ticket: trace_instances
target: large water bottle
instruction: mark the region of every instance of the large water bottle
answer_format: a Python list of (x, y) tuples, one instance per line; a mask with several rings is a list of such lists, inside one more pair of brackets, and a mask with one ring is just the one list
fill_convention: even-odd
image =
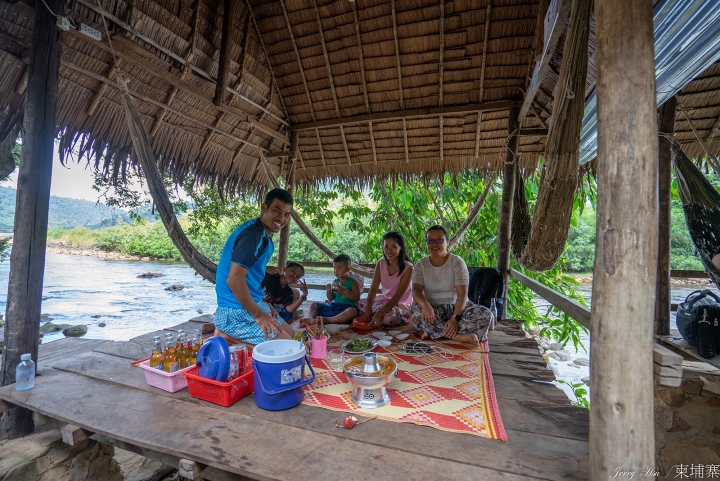
[(21, 354), (21, 363), (18, 364), (16, 368), (16, 380), (15, 387), (17, 391), (21, 391), (28, 390), (34, 387), (35, 369), (35, 365), (31, 358), (31, 353)]

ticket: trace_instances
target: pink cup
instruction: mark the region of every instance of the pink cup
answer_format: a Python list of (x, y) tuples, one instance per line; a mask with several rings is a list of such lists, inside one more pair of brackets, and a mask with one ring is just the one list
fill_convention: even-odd
[(315, 359), (325, 359), (327, 355), (327, 337), (323, 337), (319, 339), (311, 339), (311, 357)]

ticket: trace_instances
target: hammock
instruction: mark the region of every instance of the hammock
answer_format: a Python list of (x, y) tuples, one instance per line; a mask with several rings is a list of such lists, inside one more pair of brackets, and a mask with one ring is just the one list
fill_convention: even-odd
[(583, 116), (588, 60), (588, 47), (592, 2), (574, 0), (572, 7), (569, 28), (563, 52), (563, 61), (556, 90), (552, 120), (549, 128), (543, 168), (532, 223), (528, 225), (527, 201), (518, 197), (525, 197), (523, 182), (516, 182), (516, 203), (518, 214), (513, 216), (515, 220), (524, 219), (520, 229), (513, 229), (512, 245), (516, 261), (531, 270), (538, 271), (550, 269), (557, 261), (564, 250), (570, 225), (575, 192), (578, 187), (580, 134)]
[(712, 265), (712, 258), (720, 252), (720, 195), (700, 171), (686, 155), (678, 143), (673, 142), (673, 157), (678, 189), (682, 204), (688, 229), (699, 256), (706, 268), (709, 276), (714, 282), (716, 286), (720, 286), (720, 274)]

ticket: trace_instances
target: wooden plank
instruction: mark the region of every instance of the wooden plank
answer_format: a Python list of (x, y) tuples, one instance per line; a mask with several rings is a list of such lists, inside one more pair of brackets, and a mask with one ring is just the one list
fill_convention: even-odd
[(65, 424), (61, 429), (62, 438), (64, 443), (69, 445), (74, 446), (89, 438), (93, 433), (74, 425), (70, 424)]
[(1, 414), (12, 409), (16, 407), (16, 405), (6, 401), (4, 401), (0, 399), (0, 414)]
[(437, 107), (431, 107), (412, 109), (402, 109), (398, 111), (390, 111), (344, 117), (340, 119), (331, 119), (312, 122), (294, 124), (289, 127), (289, 131), (301, 131), (310, 130), (321, 128), (344, 126), (361, 123), (407, 119), (419, 117), (432, 117), (441, 115), (456, 114), (464, 114), (489, 111), (505, 110), (520, 105), (520, 100), (504, 100), (451, 106)]
[[(540, 422), (540, 430), (546, 429), (545, 420), (532, 420), (538, 414), (522, 409), (517, 423), (522, 431), (514, 432), (508, 426), (509, 416), (504, 409), (507, 400), (535, 401), (544, 404), (553, 403), (557, 406), (568, 406), (569, 402), (564, 393), (551, 384), (528, 382), (509, 377), (495, 376), (495, 382), (504, 420), (511, 439), (510, 443), (501, 443), (473, 437), (433, 430), (430, 434), (435, 443), (408, 446), (402, 440), (415, 437), (418, 429), (428, 436), (427, 430), (410, 424), (392, 423), (383, 421), (373, 422), (373, 429), (365, 431), (348, 431), (335, 429), (328, 417), (336, 415), (326, 410), (304, 405), (290, 411), (274, 412), (262, 410), (256, 407), (251, 395), (224, 411), (233, 411), (268, 420), (343, 437), (347, 437), (378, 445), (400, 446), (422, 455), (439, 456), (456, 461), (474, 464), (478, 463), (487, 467), (509, 470), (516, 473), (539, 476), (543, 469), (549, 469), (552, 474), (576, 465), (575, 456), (584, 456), (587, 452), (587, 444), (573, 445), (573, 456), (554, 454), (555, 458), (551, 460), (544, 459), (545, 454), (535, 454), (535, 449), (547, 444), (558, 450), (558, 438), (553, 437), (551, 442), (527, 442), (528, 430)], [(202, 406), (209, 406), (205, 402), (191, 398), (186, 390), (171, 394), (146, 385), (142, 370), (130, 366), (126, 359), (100, 353), (93, 353), (57, 362), (57, 368), (96, 379), (123, 385), (131, 389), (139, 390)], [(497, 456), (477, 457), (474, 449), (467, 449), (469, 443), (481, 443), (483, 452), (497, 453)], [(507, 467), (507, 459), (513, 459), (511, 469)], [(518, 449), (522, 449), (522, 454), (512, 455)], [(562, 429), (552, 435), (562, 435)], [(541, 359), (536, 350), (536, 358)]]
[[(314, 478), (321, 480), (337, 479), (337, 472), (352, 473), (351, 479), (364, 479), (371, 472), (374, 479), (385, 480), (408, 479), (408, 465), (425, 479), (468, 479), (472, 478), (514, 480), (527, 479), (527, 476), (451, 461), (434, 456), (427, 456), (406, 452), (397, 447), (372, 445), (345, 437), (340, 443), (336, 436), (268, 421), (226, 410), (217, 406), (198, 406), (175, 399), (120, 387), (115, 384), (95, 381), (83, 376), (58, 372), (39, 380), (32, 391), (19, 391), (6, 387), (0, 389), (0, 397), (66, 422), (77, 417), (79, 427), (116, 439), (257, 479), (296, 479), (298, 473), (312, 470)], [(333, 456), (326, 456), (317, 446), (333, 446)], [(278, 462), (277, 442), (283, 439), (282, 462)], [(174, 421), (170, 423), (158, 423), (158, 413)], [(239, 440), (243, 446), (243, 456), (236, 455)], [(187, 436), (177, 436), (178, 432), (193, 433)]]
[(576, 301), (565, 296), (515, 270), (510, 269), (510, 275), (517, 280), (553, 305), (567, 314), (589, 330), (590, 327), (590, 311), (587, 307), (583, 306)]
[(681, 369), (683, 357), (658, 344), (653, 344), (653, 362), (658, 365), (663, 366), (671, 367), (677, 369)]
[(214, 98), (214, 102), (216, 106), (223, 106), (226, 104), (225, 99), (229, 81), (231, 57), (232, 37), (235, 8), (234, 9), (235, 2), (231, 0), (223, 0), (222, 29), (218, 76)]
[(528, 90), (525, 95), (518, 117), (519, 124), (522, 124), (525, 119), (545, 75), (547, 71), (561, 35), (564, 29), (566, 21), (570, 13), (572, 0), (553, 0), (550, 4), (545, 21), (545, 39), (542, 57), (539, 63), (535, 67)]
[(673, 278), (709, 278), (708, 274), (704, 271), (686, 270), (671, 270), (669, 275)]
[(717, 356), (711, 359), (704, 358), (698, 354), (697, 348), (686, 342), (677, 329), (671, 328), (669, 335), (655, 335), (656, 339), (663, 343), (687, 354), (694, 358), (716, 367), (720, 369), (720, 355)]

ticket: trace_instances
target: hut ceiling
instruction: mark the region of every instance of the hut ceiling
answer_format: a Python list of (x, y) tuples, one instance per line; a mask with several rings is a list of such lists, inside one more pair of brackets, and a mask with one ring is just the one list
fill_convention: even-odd
[[(76, 24), (84, 23), (104, 33), (100, 43), (72, 29), (61, 34), (62, 56), (58, 119), (64, 153), (82, 153), (96, 168), (121, 177), (133, 155), (118, 88), (122, 78), (137, 99), (140, 114), (162, 168), (169, 169), (180, 182), (190, 171), (197, 181), (215, 183), (230, 191), (269, 184), (259, 156), (289, 149), (290, 137), (297, 134), (300, 154), (296, 167), (296, 181), (307, 186), (335, 178), (362, 184), (377, 176), (435, 175), (470, 168), (500, 170), (504, 161), (509, 107), (520, 106), (543, 45), (543, 22), (547, 0), (231, 0), (230, 37), (222, 39), (225, 0), (68, 0), (65, 13)], [(23, 108), (28, 53), (35, 9), (43, 3), (26, 0), (16, 3), (0, 2), (0, 119), (17, 119)], [(549, 122), (565, 34), (560, 38), (529, 113), (522, 125), (518, 154), (523, 168), (534, 169), (546, 143), (542, 131)], [(718, 136), (720, 112), (720, 68), (716, 64), (682, 91), (679, 97), (697, 131), (716, 154), (720, 146)], [(225, 104), (216, 105), (221, 53), (225, 41), (229, 62)], [(682, 113), (677, 120), (678, 140), (689, 143), (695, 137)], [(595, 86), (593, 27), (586, 96)], [(277, 173), (288, 171), (287, 157), (270, 156), (268, 160)], [(105, 36), (103, 14), (112, 38)]]

